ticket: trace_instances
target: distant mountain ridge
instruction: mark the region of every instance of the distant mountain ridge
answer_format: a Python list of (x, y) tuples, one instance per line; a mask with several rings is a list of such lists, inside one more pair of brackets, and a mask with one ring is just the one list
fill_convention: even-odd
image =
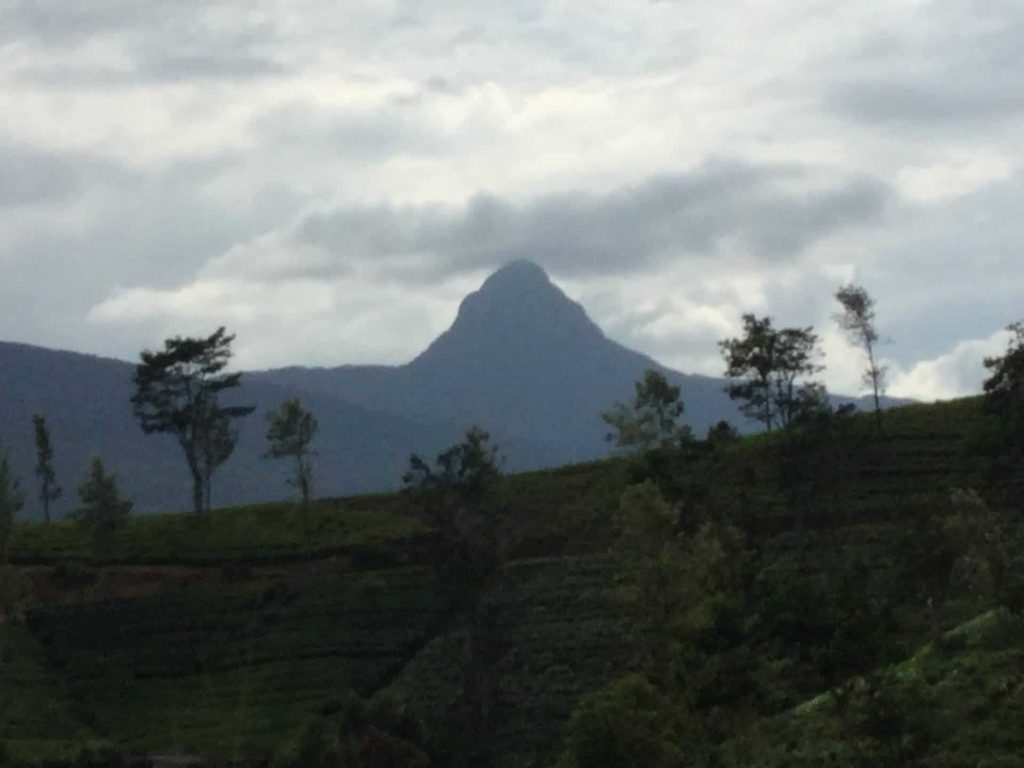
[[(248, 503), (287, 496), (283, 465), (264, 460), (264, 412), (288, 397), (299, 396), (320, 422), (315, 492), (323, 496), (396, 488), (412, 451), (431, 455), (454, 441), (473, 423), (492, 432), (510, 471), (596, 459), (609, 451), (600, 414), (617, 401), (631, 398), (634, 383), (648, 367), (657, 369), (682, 388), (687, 421), (699, 435), (722, 418), (741, 425), (742, 417), (723, 391), (724, 380), (675, 372), (607, 338), (579, 304), (568, 298), (536, 263), (517, 260), (498, 270), (462, 302), (453, 325), (410, 363), (394, 366), (295, 367), (245, 373), (235, 398), (257, 404), (257, 413), (243, 421), (238, 448), (214, 480), (214, 504)], [(140, 510), (188, 509), (189, 480), (177, 445), (170, 436), (145, 436), (133, 418), (130, 403), (133, 363), (0, 342), (0, 436), (31, 498), (34, 456), (31, 415), (44, 412), (51, 426), (59, 478), (66, 495), (56, 506), (65, 512), (74, 507), (75, 489), (92, 454), (101, 456)]]
[[(178, 443), (167, 435), (144, 436), (133, 415), (130, 401), (134, 364), (116, 360), (0, 342), (0, 437), (25, 488), (29, 509), (34, 509), (34, 448), (31, 417), (36, 411), (46, 415), (54, 445), (56, 471), (66, 493), (55, 505), (58, 512), (72, 510), (76, 503), (76, 489), (92, 455), (100, 456), (141, 511), (187, 509), (188, 476)], [(319, 419), (317, 493), (330, 494), (370, 491), (395, 486), (410, 451), (429, 451), (459, 436), (459, 426), (441, 421), (427, 422), (376, 412), (319, 393), (303, 392), (303, 400)], [(240, 422), (240, 439), (232, 458), (218, 471), (214, 484), (214, 504), (252, 503), (286, 496), (284, 463), (263, 460), (266, 411), (294, 393), (243, 375), (243, 384), (230, 398), (257, 405), (257, 412)], [(403, 457), (396, 449), (404, 444)]]
[(687, 420), (699, 433), (722, 418), (736, 422), (741, 416), (723, 391), (723, 380), (672, 372), (649, 357), (609, 340), (579, 304), (567, 297), (536, 263), (516, 260), (493, 273), (478, 290), (464, 298), (453, 325), (410, 363), (398, 366), (345, 366), (334, 368), (284, 368), (250, 375), (291, 389), (340, 394), (348, 402), (418, 418), (439, 417), (465, 424), (476, 423), (500, 433), (517, 435), (550, 447), (563, 462), (591, 459), (606, 453), (605, 428), (598, 415), (615, 401), (631, 397), (633, 384), (648, 367), (659, 370), (682, 387)]

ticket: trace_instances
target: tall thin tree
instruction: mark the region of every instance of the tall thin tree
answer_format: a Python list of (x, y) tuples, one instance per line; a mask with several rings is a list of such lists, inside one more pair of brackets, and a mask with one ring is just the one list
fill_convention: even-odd
[(875, 301), (863, 287), (851, 284), (839, 288), (835, 295), (843, 310), (834, 316), (841, 329), (847, 333), (850, 340), (864, 350), (868, 359), (868, 366), (863, 375), (864, 383), (872, 388), (876, 421), (876, 425), (881, 426), (881, 416), (880, 397), (884, 391), (886, 370), (884, 366), (879, 365), (876, 359), (875, 350), (879, 337), (875, 324)]
[(744, 314), (743, 318), (744, 336), (720, 341), (719, 345), (726, 362), (726, 376), (737, 381), (729, 385), (726, 390), (731, 399), (742, 401), (740, 408), (744, 415), (761, 422), (770, 433), (777, 416), (773, 395), (772, 376), (778, 365), (778, 337), (769, 317), (759, 318), (752, 314)]
[(295, 461), (293, 475), (287, 482), (300, 491), (303, 504), (308, 504), (311, 495), (312, 475), (312, 452), (310, 445), (318, 426), (315, 417), (303, 408), (299, 400), (294, 398), (283, 402), (280, 407), (267, 413), (268, 430), (266, 436), (268, 443), (267, 458), (291, 458)]
[(44, 521), (48, 523), (50, 519), (50, 504), (59, 499), (63, 490), (56, 480), (56, 475), (53, 466), (53, 451), (48, 428), (43, 414), (33, 414), (33, 420), (37, 461), (36, 462), (35, 473), (39, 480), (39, 499), (42, 505)]

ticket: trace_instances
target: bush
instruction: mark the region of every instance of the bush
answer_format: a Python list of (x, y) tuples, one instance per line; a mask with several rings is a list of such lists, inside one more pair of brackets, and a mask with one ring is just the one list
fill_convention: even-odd
[(404, 705), (396, 700), (384, 699), (367, 704), (351, 691), (345, 691), (341, 697), (323, 710), (326, 714), (309, 725), (292, 748), (279, 758), (275, 764), (284, 768), (429, 768), (431, 761), (415, 742), (421, 729), (418, 723), (406, 713)]
[(688, 712), (657, 691), (644, 676), (632, 672), (600, 690), (582, 698), (567, 726), (566, 749), (558, 763), (559, 768), (632, 768), (637, 765), (649, 768), (675, 768), (684, 764), (687, 753), (686, 747), (698, 742), (699, 733)]

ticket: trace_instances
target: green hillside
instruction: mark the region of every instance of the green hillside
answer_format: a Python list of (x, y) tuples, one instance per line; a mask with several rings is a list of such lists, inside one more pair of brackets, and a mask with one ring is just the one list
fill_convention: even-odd
[[(347, 765), (340, 756), (320, 764), (329, 741), (340, 755), (350, 732), (368, 755), (392, 754), (392, 764), (554, 766), (585, 722), (587, 696), (639, 668), (631, 606), (623, 603), (623, 567), (616, 554), (620, 497), (651, 468), (627, 458), (507, 477), (496, 493), (503, 564), (485, 600), (495, 688), (484, 739), (466, 748), (458, 715), (470, 621), (450, 585), (434, 571), (437, 532), (404, 493), (320, 501), (304, 514), (286, 503), (217, 510), (205, 517), (161, 515), (134, 518), (109, 541), (94, 541), (71, 523), (17, 525), (9, 556), (28, 594), (22, 618), (0, 626), (0, 752), (11, 765), (44, 765), (104, 745), (127, 756), (202, 755), (213, 764)], [(983, 490), (1006, 547), (1019, 560), (1013, 486), (978, 457), (979, 400), (965, 400), (887, 411), (882, 433), (860, 415), (818, 431), (750, 437), (716, 447), (700, 446), (657, 475), (692, 542), (705, 524), (737, 536), (726, 560), (734, 572), (680, 656), (687, 722), (695, 725), (693, 765), (1010, 765), (1022, 751), (1024, 632), (1005, 607), (998, 585), (953, 588), (950, 553), (951, 487)]]

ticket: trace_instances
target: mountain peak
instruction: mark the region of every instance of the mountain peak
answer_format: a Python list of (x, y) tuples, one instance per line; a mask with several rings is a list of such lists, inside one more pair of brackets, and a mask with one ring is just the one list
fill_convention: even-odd
[(509, 262), (488, 277), (480, 289), (466, 296), (460, 305), (457, 317), (452, 327), (434, 342), (416, 361), (468, 359), (495, 356), (508, 356), (512, 349), (518, 350), (522, 358), (556, 346), (565, 349), (605, 340), (603, 333), (587, 316), (582, 307), (563, 293), (537, 263), (525, 259)]
[(489, 276), (481, 286), (480, 293), (520, 294), (554, 288), (547, 274), (541, 266), (534, 262), (526, 259), (519, 259), (507, 263)]

